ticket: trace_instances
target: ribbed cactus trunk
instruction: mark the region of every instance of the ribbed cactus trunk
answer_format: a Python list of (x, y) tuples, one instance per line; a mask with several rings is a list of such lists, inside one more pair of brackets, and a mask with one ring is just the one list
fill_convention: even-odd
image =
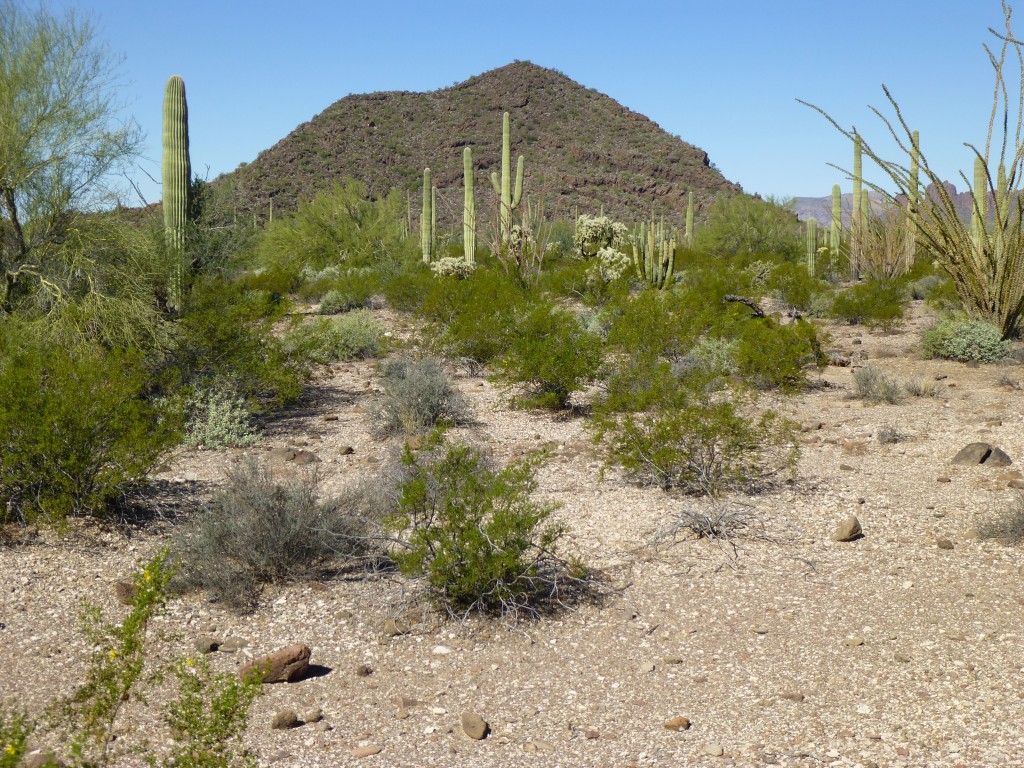
[(693, 190), (688, 191), (686, 214), (684, 240), (687, 248), (692, 248), (693, 244), (694, 230), (694, 213)]
[(854, 142), (853, 195), (853, 202), (851, 222), (850, 267), (850, 278), (856, 280), (860, 272), (860, 262), (864, 223), (862, 219), (862, 153), (861, 138), (855, 134)]
[(188, 221), (191, 208), (191, 175), (188, 130), (188, 116), (184, 82), (179, 75), (170, 76), (166, 84), (163, 105), (162, 186), (162, 202), (167, 250), (172, 261), (168, 290), (168, 306), (179, 313), (183, 306), (185, 286), (189, 268), (186, 240)]
[(842, 230), (841, 190), (839, 185), (835, 184), (832, 188), (832, 201), (830, 233), (830, 249), (836, 257), (839, 253), (841, 244)]
[(972, 214), (972, 231), (977, 258), (981, 260), (986, 240), (987, 206), (988, 188), (985, 164), (981, 157), (975, 157), (974, 170), (974, 185), (973, 192), (974, 208)]
[(512, 225), (512, 212), (518, 208), (522, 197), (524, 173), (524, 159), (521, 154), (518, 159), (514, 189), (511, 177), (511, 160), (510, 117), (508, 112), (503, 112), (501, 173), (500, 180), (496, 172), (491, 174), (492, 185), (500, 200), (499, 224), (502, 243), (507, 243)]
[(423, 179), (421, 222), (421, 243), (422, 259), (424, 263), (429, 264), (432, 256), (433, 236), (433, 197), (430, 167), (424, 168)]
[(465, 260), (471, 264), (475, 264), (476, 240), (476, 216), (474, 190), (474, 175), (472, 149), (467, 146), (463, 153), (464, 177), (464, 211), (463, 236)]
[(815, 260), (817, 245), (817, 222), (814, 217), (810, 217), (806, 223), (806, 261), (808, 273), (813, 276), (815, 273)]

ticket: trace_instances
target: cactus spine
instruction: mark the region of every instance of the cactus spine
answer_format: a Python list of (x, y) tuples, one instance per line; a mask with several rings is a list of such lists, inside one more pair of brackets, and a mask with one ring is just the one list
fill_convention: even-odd
[(838, 255), (840, 247), (842, 227), (841, 216), (841, 190), (839, 185), (835, 184), (832, 188), (832, 218), (830, 227), (829, 242), (830, 249), (834, 254)]
[(862, 197), (862, 148), (860, 135), (855, 133), (854, 140), (853, 196), (853, 204), (851, 226), (850, 271), (851, 279), (855, 279), (859, 276), (862, 235), (862, 212), (863, 208)]
[(172, 265), (167, 304), (176, 311), (181, 311), (188, 268), (186, 246), (186, 235), (191, 205), (191, 174), (189, 150), (187, 105), (184, 82), (180, 76), (173, 74), (166, 83), (163, 105), (162, 191), (165, 234)]
[(809, 217), (806, 223), (806, 257), (808, 274), (815, 275), (815, 260), (817, 245), (817, 220), (813, 217)]
[(472, 150), (468, 145), (463, 151), (464, 179), (464, 213), (463, 232), (464, 252), (466, 261), (471, 264), (475, 263), (476, 241), (476, 216), (474, 190), (474, 178)]
[(432, 255), (433, 235), (433, 193), (431, 182), (431, 172), (429, 167), (424, 168), (423, 181), (421, 221), (421, 246), (423, 263), (430, 263)]
[(493, 188), (500, 198), (500, 232), (501, 242), (507, 244), (512, 224), (512, 213), (518, 208), (522, 197), (524, 173), (524, 159), (521, 154), (518, 158), (514, 190), (511, 179), (511, 161), (510, 120), (508, 112), (504, 112), (502, 128), (502, 155), (500, 180), (497, 173), (492, 173), (491, 178)]

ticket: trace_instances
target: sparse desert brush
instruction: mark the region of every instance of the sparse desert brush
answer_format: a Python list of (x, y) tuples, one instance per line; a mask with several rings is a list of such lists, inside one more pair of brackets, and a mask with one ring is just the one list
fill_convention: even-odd
[(904, 389), (897, 380), (872, 364), (852, 370), (855, 396), (870, 403), (880, 403), (897, 404), (902, 401)]
[(456, 424), (465, 422), (470, 414), (467, 400), (454, 386), (438, 360), (427, 356), (419, 360), (400, 358), (384, 362), (381, 371), (381, 384), (383, 392), (374, 409), (374, 429), (379, 435), (412, 434), (431, 429), (441, 423)]

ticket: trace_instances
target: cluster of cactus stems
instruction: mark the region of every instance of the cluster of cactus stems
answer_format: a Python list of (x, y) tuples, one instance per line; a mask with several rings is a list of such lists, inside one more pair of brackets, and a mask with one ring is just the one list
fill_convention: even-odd
[(674, 230), (665, 228), (664, 220), (656, 223), (653, 213), (649, 227), (641, 222), (638, 232), (634, 232), (632, 249), (634, 266), (638, 276), (657, 288), (664, 288), (672, 282), (674, 267), (676, 244), (676, 234)]
[(431, 179), (431, 171), (428, 166), (423, 173), (422, 209), (421, 214), (421, 245), (422, 259), (424, 263), (430, 263), (432, 259), (434, 236), (435, 215), (433, 210), (435, 197)]
[(167, 249), (172, 262), (168, 293), (168, 306), (176, 311), (181, 311), (189, 266), (186, 247), (186, 237), (191, 206), (191, 174), (188, 131), (188, 116), (184, 82), (180, 76), (173, 74), (166, 83), (163, 106), (162, 169), (162, 202)]
[(510, 118), (508, 112), (504, 112), (502, 127), (502, 154), (500, 179), (497, 172), (492, 172), (491, 177), (492, 186), (500, 199), (500, 208), (499, 219), (501, 242), (507, 244), (512, 225), (512, 214), (518, 208), (522, 198), (524, 173), (524, 159), (521, 154), (518, 158), (514, 189), (512, 185), (511, 165)]
[(476, 248), (476, 215), (474, 191), (474, 175), (472, 149), (468, 146), (464, 148), (463, 157), (464, 185), (463, 239), (465, 259), (467, 263), (474, 264)]

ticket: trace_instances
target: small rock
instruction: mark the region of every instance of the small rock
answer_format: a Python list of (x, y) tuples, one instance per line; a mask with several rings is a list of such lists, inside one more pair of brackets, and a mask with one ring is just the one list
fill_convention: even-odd
[(968, 466), (981, 465), (1002, 467), (1012, 464), (1010, 457), (1002, 450), (984, 442), (974, 442), (963, 447), (952, 460), (954, 465)]
[(202, 636), (197, 638), (193, 642), (193, 648), (199, 653), (206, 654), (214, 652), (218, 650), (220, 646), (220, 641), (216, 638), (208, 636)]
[(641, 664), (639, 672), (644, 673), (650, 673), (655, 671), (655, 664), (651, 662)]
[(476, 740), (482, 740), (489, 734), (489, 724), (481, 717), (475, 713), (467, 711), (461, 714), (460, 721), (463, 732), (471, 739)]
[(897, 653), (893, 656), (897, 662), (903, 663), (907, 663), (911, 662), (911, 658), (907, 655), (902, 653)]
[(324, 421), (329, 422), (339, 421), (339, 416), (336, 414), (326, 414), (323, 418)]
[(135, 588), (132, 583), (125, 581), (117, 581), (114, 585), (114, 591), (117, 601), (122, 605), (131, 606), (135, 596)]
[(863, 638), (859, 637), (854, 637), (846, 640), (846, 645), (852, 648), (862, 646), (865, 642)]
[(308, 724), (318, 723), (323, 720), (322, 708), (317, 707), (307, 711), (300, 716), (303, 723)]
[(248, 646), (249, 645), (249, 641), (243, 638), (234, 636), (228, 636), (218, 645), (218, 651), (226, 653), (234, 653)]
[(373, 674), (373, 669), (371, 665), (363, 663), (357, 666), (355, 671), (357, 676), (362, 677), (368, 677)]
[(283, 448), (273, 448), (268, 453), (268, 459), (275, 461), (291, 461), (295, 459), (296, 451), (290, 448), (285, 447)]
[(938, 549), (945, 550), (953, 550), (954, 546), (953, 542), (949, 539), (944, 537), (939, 537), (936, 542)]
[(339, 449), (339, 455), (351, 455), (355, 452), (353, 446), (344, 446)]
[(292, 460), (297, 465), (306, 465), (319, 462), (319, 458), (313, 452), (306, 450), (297, 450)]
[(432, 650), (432, 654), (437, 655), (447, 655), (452, 653), (452, 648), (442, 645), (437, 645)]
[(273, 717), (271, 724), (271, 728), (275, 730), (284, 730), (297, 727), (302, 724), (296, 712), (292, 709), (284, 709), (277, 712)]
[(724, 748), (718, 743), (711, 742), (705, 745), (703, 749), (704, 754), (711, 756), (718, 757), (722, 756), (724, 753)]
[(243, 679), (252, 674), (262, 674), (262, 683), (292, 682), (301, 678), (307, 673), (312, 649), (303, 644), (292, 644), (265, 656), (246, 663), (239, 668), (238, 675)]
[(795, 692), (785, 692), (781, 694), (781, 698), (791, 701), (799, 703), (805, 701), (805, 695), (801, 692), (797, 691)]
[(383, 749), (381, 746), (373, 744), (370, 744), (352, 749), (350, 753), (353, 757), (360, 758), (372, 756), (380, 753)]
[(863, 537), (862, 525), (856, 516), (852, 515), (839, 523), (833, 535), (833, 540), (839, 542), (850, 542)]
[(839, 465), (839, 469), (842, 471), (855, 471), (855, 468), (853, 466), (843, 463)]
[(591, 729), (585, 730), (585, 739), (592, 740), (597, 739), (601, 736), (598, 731)]
[(409, 718), (409, 711), (403, 708), (399, 708), (395, 710), (394, 715), (395, 719), (402, 720)]
[(19, 764), (24, 768), (64, 768), (65, 764), (51, 750), (37, 749), (24, 755)]
[(951, 482), (951, 478), (947, 476), (940, 476), (936, 478), (936, 482), (941, 483), (949, 483)]
[(676, 731), (681, 731), (689, 729), (691, 724), (689, 719), (684, 716), (675, 716), (664, 722), (663, 727), (669, 730)]
[(403, 621), (389, 618), (385, 622), (383, 632), (384, 635), (388, 637), (394, 637), (406, 634), (411, 630)]

